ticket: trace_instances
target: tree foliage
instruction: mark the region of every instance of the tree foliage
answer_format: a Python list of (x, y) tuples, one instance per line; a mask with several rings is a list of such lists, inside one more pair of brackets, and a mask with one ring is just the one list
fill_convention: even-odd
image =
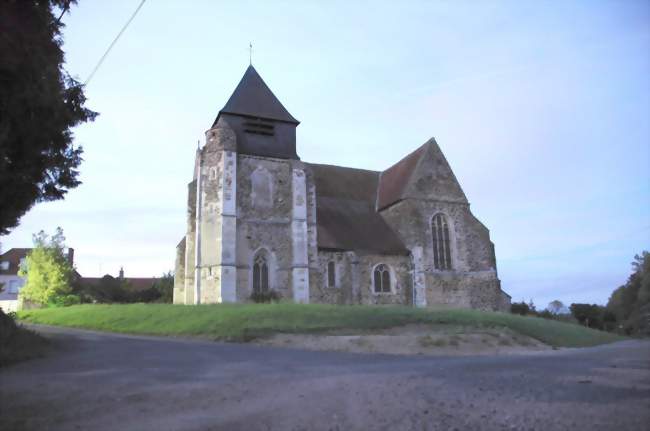
[(72, 294), (72, 280), (74, 272), (72, 265), (64, 254), (65, 240), (62, 229), (59, 227), (51, 238), (43, 230), (33, 236), (34, 244), (33, 250), (27, 255), (24, 267), (20, 268), (19, 275), (26, 277), (26, 282), (20, 293), (21, 299), (43, 305), (68, 305), (79, 302), (79, 298)]
[(163, 274), (161, 278), (157, 279), (147, 289), (135, 289), (127, 279), (116, 278), (109, 275), (105, 275), (96, 283), (90, 284), (81, 279), (76, 282), (74, 290), (79, 294), (82, 302), (103, 303), (135, 303), (142, 302), (146, 303), (155, 302), (171, 303), (173, 294), (173, 273), (170, 271)]
[(519, 302), (519, 303), (515, 302), (511, 304), (511, 313), (515, 314), (524, 315), (528, 315), (531, 311), (531, 310), (528, 304), (523, 301)]
[(572, 314), (580, 324), (597, 329), (603, 329), (603, 325), (604, 307), (594, 304), (572, 303), (570, 306), (570, 310)]
[(81, 162), (82, 148), (73, 146), (72, 128), (82, 123), (93, 120), (97, 114), (84, 107), (85, 99), (82, 85), (70, 76), (63, 67), (64, 53), (61, 48), (63, 43), (61, 32), (63, 25), (52, 12), (55, 7), (65, 10), (77, 0), (2, 0), (0, 4), (0, 200), (0, 235), (7, 234), (9, 230), (17, 225), (21, 216), (36, 202), (62, 199), (67, 191), (79, 185), (77, 169)]
[(615, 290), (610, 297), (606, 309), (613, 317), (619, 326), (624, 332), (629, 334), (643, 332), (650, 332), (650, 252), (644, 251), (639, 255), (635, 255), (632, 265), (633, 272), (629, 277), (626, 283)]
[(169, 272), (163, 274), (161, 278), (157, 279), (153, 286), (159, 294), (159, 297), (157, 298), (158, 302), (168, 303), (172, 303), (173, 299), (174, 276), (172, 272), (168, 271)]
[(128, 302), (128, 293), (125, 281), (121, 279), (113, 277), (109, 275), (105, 275), (96, 283), (89, 284), (84, 282), (82, 278), (75, 285), (75, 291), (78, 292), (82, 302), (103, 303), (123, 303)]
[(565, 313), (566, 307), (562, 301), (558, 300), (553, 300), (548, 304), (547, 309), (549, 312), (555, 315), (563, 313)]

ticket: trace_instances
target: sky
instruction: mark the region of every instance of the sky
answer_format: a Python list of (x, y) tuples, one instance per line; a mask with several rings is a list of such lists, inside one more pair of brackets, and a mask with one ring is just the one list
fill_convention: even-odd
[[(74, 129), (75, 141), (85, 149), (81, 173), (82, 185), (68, 193), (66, 200), (35, 205), (8, 236), (0, 237), (3, 249), (31, 246), (31, 235), (42, 229), (51, 233), (60, 225), (75, 253), (76, 268), (84, 276), (116, 275), (122, 265), (126, 276), (156, 276), (173, 269), (176, 245), (185, 233), (186, 185), (191, 179), (195, 148), (248, 67), (250, 41), (254, 66), (282, 103), (301, 123), (297, 131), (297, 151), (303, 161), (378, 170), (384, 170), (434, 136), (441, 147), (471, 203), (471, 210), (489, 229), (495, 245), (499, 279), (514, 301), (531, 300), (542, 307), (552, 300), (605, 304), (612, 291), (627, 280), (634, 255), (650, 248), (650, 3), (646, 1), (370, 1), (216, 1), (148, 0), (86, 87), (87, 106), (101, 114), (95, 121)], [(82, 0), (63, 19), (67, 71), (83, 82), (141, 0), (98, 1)]]

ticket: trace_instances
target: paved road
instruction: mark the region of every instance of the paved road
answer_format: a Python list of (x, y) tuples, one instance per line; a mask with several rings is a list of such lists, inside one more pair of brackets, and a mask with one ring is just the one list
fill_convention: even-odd
[(631, 430), (650, 430), (650, 342), (631, 341), (596, 348), (554, 351), (535, 355), (488, 357), (409, 357), (302, 351), (257, 346), (94, 333), (85, 331), (39, 327), (39, 331), (56, 340), (59, 348), (47, 357), (0, 370), (0, 430), (412, 430)]

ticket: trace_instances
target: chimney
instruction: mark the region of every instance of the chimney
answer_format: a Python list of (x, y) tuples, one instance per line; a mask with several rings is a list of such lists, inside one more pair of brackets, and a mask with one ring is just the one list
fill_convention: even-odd
[(68, 249), (67, 258), (70, 265), (73, 266), (74, 264), (74, 249), (70, 247)]
[(123, 279), (124, 278), (124, 274), (123, 267), (121, 267), (119, 273), (119, 279)]

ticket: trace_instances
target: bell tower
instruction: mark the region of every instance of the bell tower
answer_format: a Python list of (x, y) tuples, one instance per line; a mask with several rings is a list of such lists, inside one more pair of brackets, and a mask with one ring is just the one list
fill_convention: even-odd
[(235, 132), (237, 143), (237, 153), (243, 154), (284, 159), (299, 159), (296, 152), (296, 128), (299, 123), (286, 109), (269, 88), (252, 65), (250, 65), (231, 96), (214, 121), (212, 128), (223, 127), (231, 128)]

